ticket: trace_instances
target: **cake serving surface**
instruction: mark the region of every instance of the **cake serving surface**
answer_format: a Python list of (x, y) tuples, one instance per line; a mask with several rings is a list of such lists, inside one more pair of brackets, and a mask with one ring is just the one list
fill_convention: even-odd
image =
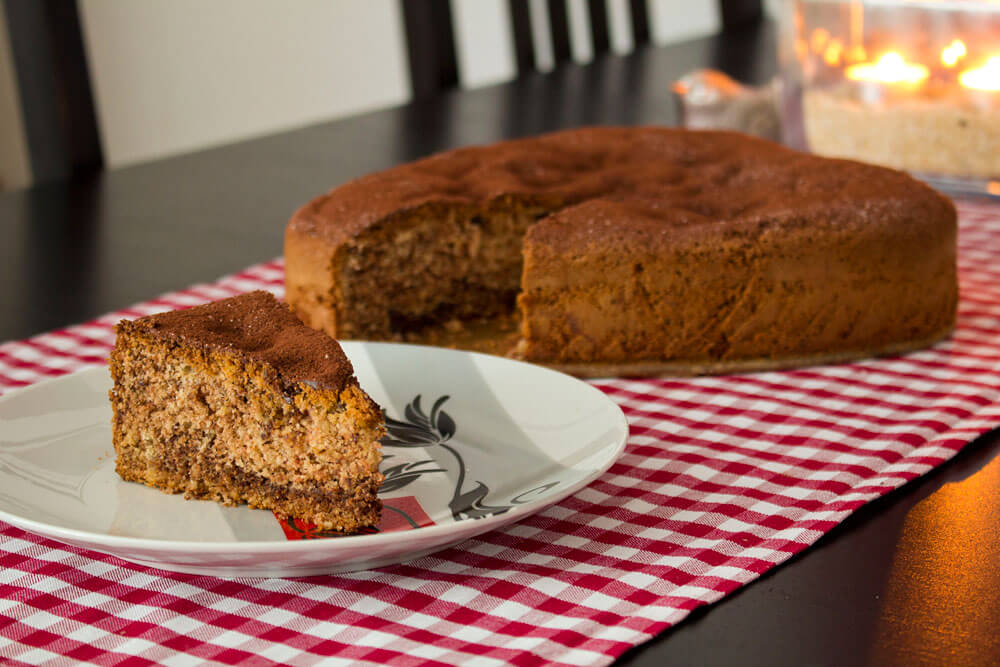
[(381, 506), (376, 494), (383, 478), (378, 471), (384, 422), (381, 411), (358, 385), (349, 361), (336, 341), (302, 324), (285, 306), (265, 292), (255, 292), (206, 305), (119, 323), (110, 363), (114, 385), (111, 391), (113, 438), (117, 456), (116, 469), (122, 478), (188, 496), (273, 510), (281, 516), (305, 519), (327, 530), (355, 532), (378, 524)]
[(920, 347), (946, 336), (953, 326), (957, 297), (955, 265), (956, 214), (950, 201), (904, 173), (865, 164), (808, 155), (735, 133), (652, 128), (587, 128), (491, 145), (459, 149), (360, 178), (313, 200), (294, 214), (286, 230), (286, 291), (290, 305), (309, 325), (346, 338), (405, 339), (412, 332), (517, 312), (521, 327), (513, 355), (586, 374), (611, 368), (726, 369), (785, 365), (792, 360), (853, 358)]

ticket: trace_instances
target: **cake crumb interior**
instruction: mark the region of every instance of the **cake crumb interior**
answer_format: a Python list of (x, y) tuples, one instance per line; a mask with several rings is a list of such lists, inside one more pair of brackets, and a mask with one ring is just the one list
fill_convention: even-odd
[(112, 394), (118, 472), (125, 480), (141, 482), (174, 493), (231, 504), (246, 502), (253, 507), (271, 509), (283, 516), (306, 517), (324, 529), (350, 531), (377, 523), (381, 425), (379, 411), (355, 384), (339, 392), (301, 383), (282, 383), (273, 369), (263, 364), (241, 360), (223, 352), (201, 350), (155, 337), (135, 327), (123, 326), (110, 362), (115, 385)]
[(468, 338), (466, 326), (495, 322), (489, 326), (504, 326), (514, 312), (523, 266), (522, 243), (526, 231), (535, 221), (551, 212), (552, 208), (526, 203), (507, 196), (485, 208), (457, 205), (425, 206), (369, 230), (353, 241), (338, 284), (342, 291), (331, 299), (343, 314), (338, 320), (338, 336), (345, 338), (430, 338), (440, 340)]

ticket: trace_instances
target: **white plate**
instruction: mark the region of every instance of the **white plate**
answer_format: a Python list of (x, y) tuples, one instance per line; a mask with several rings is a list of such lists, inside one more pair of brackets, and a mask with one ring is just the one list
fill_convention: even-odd
[(281, 524), (271, 512), (191, 500), (120, 480), (115, 472), (107, 394), (111, 382), (106, 368), (95, 368), (34, 385), (0, 398), (0, 519), (40, 535), (162, 569), (219, 576), (298, 576), (359, 570), (417, 558), (526, 517), (580, 490), (610, 467), (623, 451), (629, 427), (620, 409), (599, 390), (572, 377), (537, 366), (481, 354), (409, 345), (349, 342), (343, 344), (362, 386), (386, 411), (390, 433), (384, 443), (383, 523), (377, 533), (325, 539), (300, 522)]

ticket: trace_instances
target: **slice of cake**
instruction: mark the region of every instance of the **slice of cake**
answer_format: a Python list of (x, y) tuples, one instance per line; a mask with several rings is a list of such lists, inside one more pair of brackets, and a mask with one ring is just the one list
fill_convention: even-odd
[(121, 477), (185, 496), (272, 510), (280, 516), (305, 519), (325, 530), (352, 532), (377, 525), (382, 507), (376, 495), (383, 478), (379, 471), (384, 420), (380, 409), (359, 386), (350, 363), (337, 341), (302, 324), (287, 307), (265, 292), (260, 291), (182, 311), (168, 312), (118, 324), (116, 345), (110, 357), (113, 442), (117, 455), (117, 472)]

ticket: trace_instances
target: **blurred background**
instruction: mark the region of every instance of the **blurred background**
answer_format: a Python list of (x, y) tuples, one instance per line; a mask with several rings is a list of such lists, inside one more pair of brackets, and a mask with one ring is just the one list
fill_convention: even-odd
[(415, 68), (428, 50), (442, 49), (443, 35), (452, 35), (453, 53), (449, 53), (455, 86), (474, 88), (512, 79), (527, 67), (546, 72), (564, 60), (586, 63), (598, 52), (628, 53), (639, 43), (664, 44), (718, 32), (723, 23), (764, 11), (773, 14), (777, 2), (702, 0), (296, 0), (287, 3), (268, 0), (4, 0), (0, 20), (0, 189), (11, 189), (68, 176), (77, 169), (120, 167), (403, 103), (449, 83), (447, 70)]

